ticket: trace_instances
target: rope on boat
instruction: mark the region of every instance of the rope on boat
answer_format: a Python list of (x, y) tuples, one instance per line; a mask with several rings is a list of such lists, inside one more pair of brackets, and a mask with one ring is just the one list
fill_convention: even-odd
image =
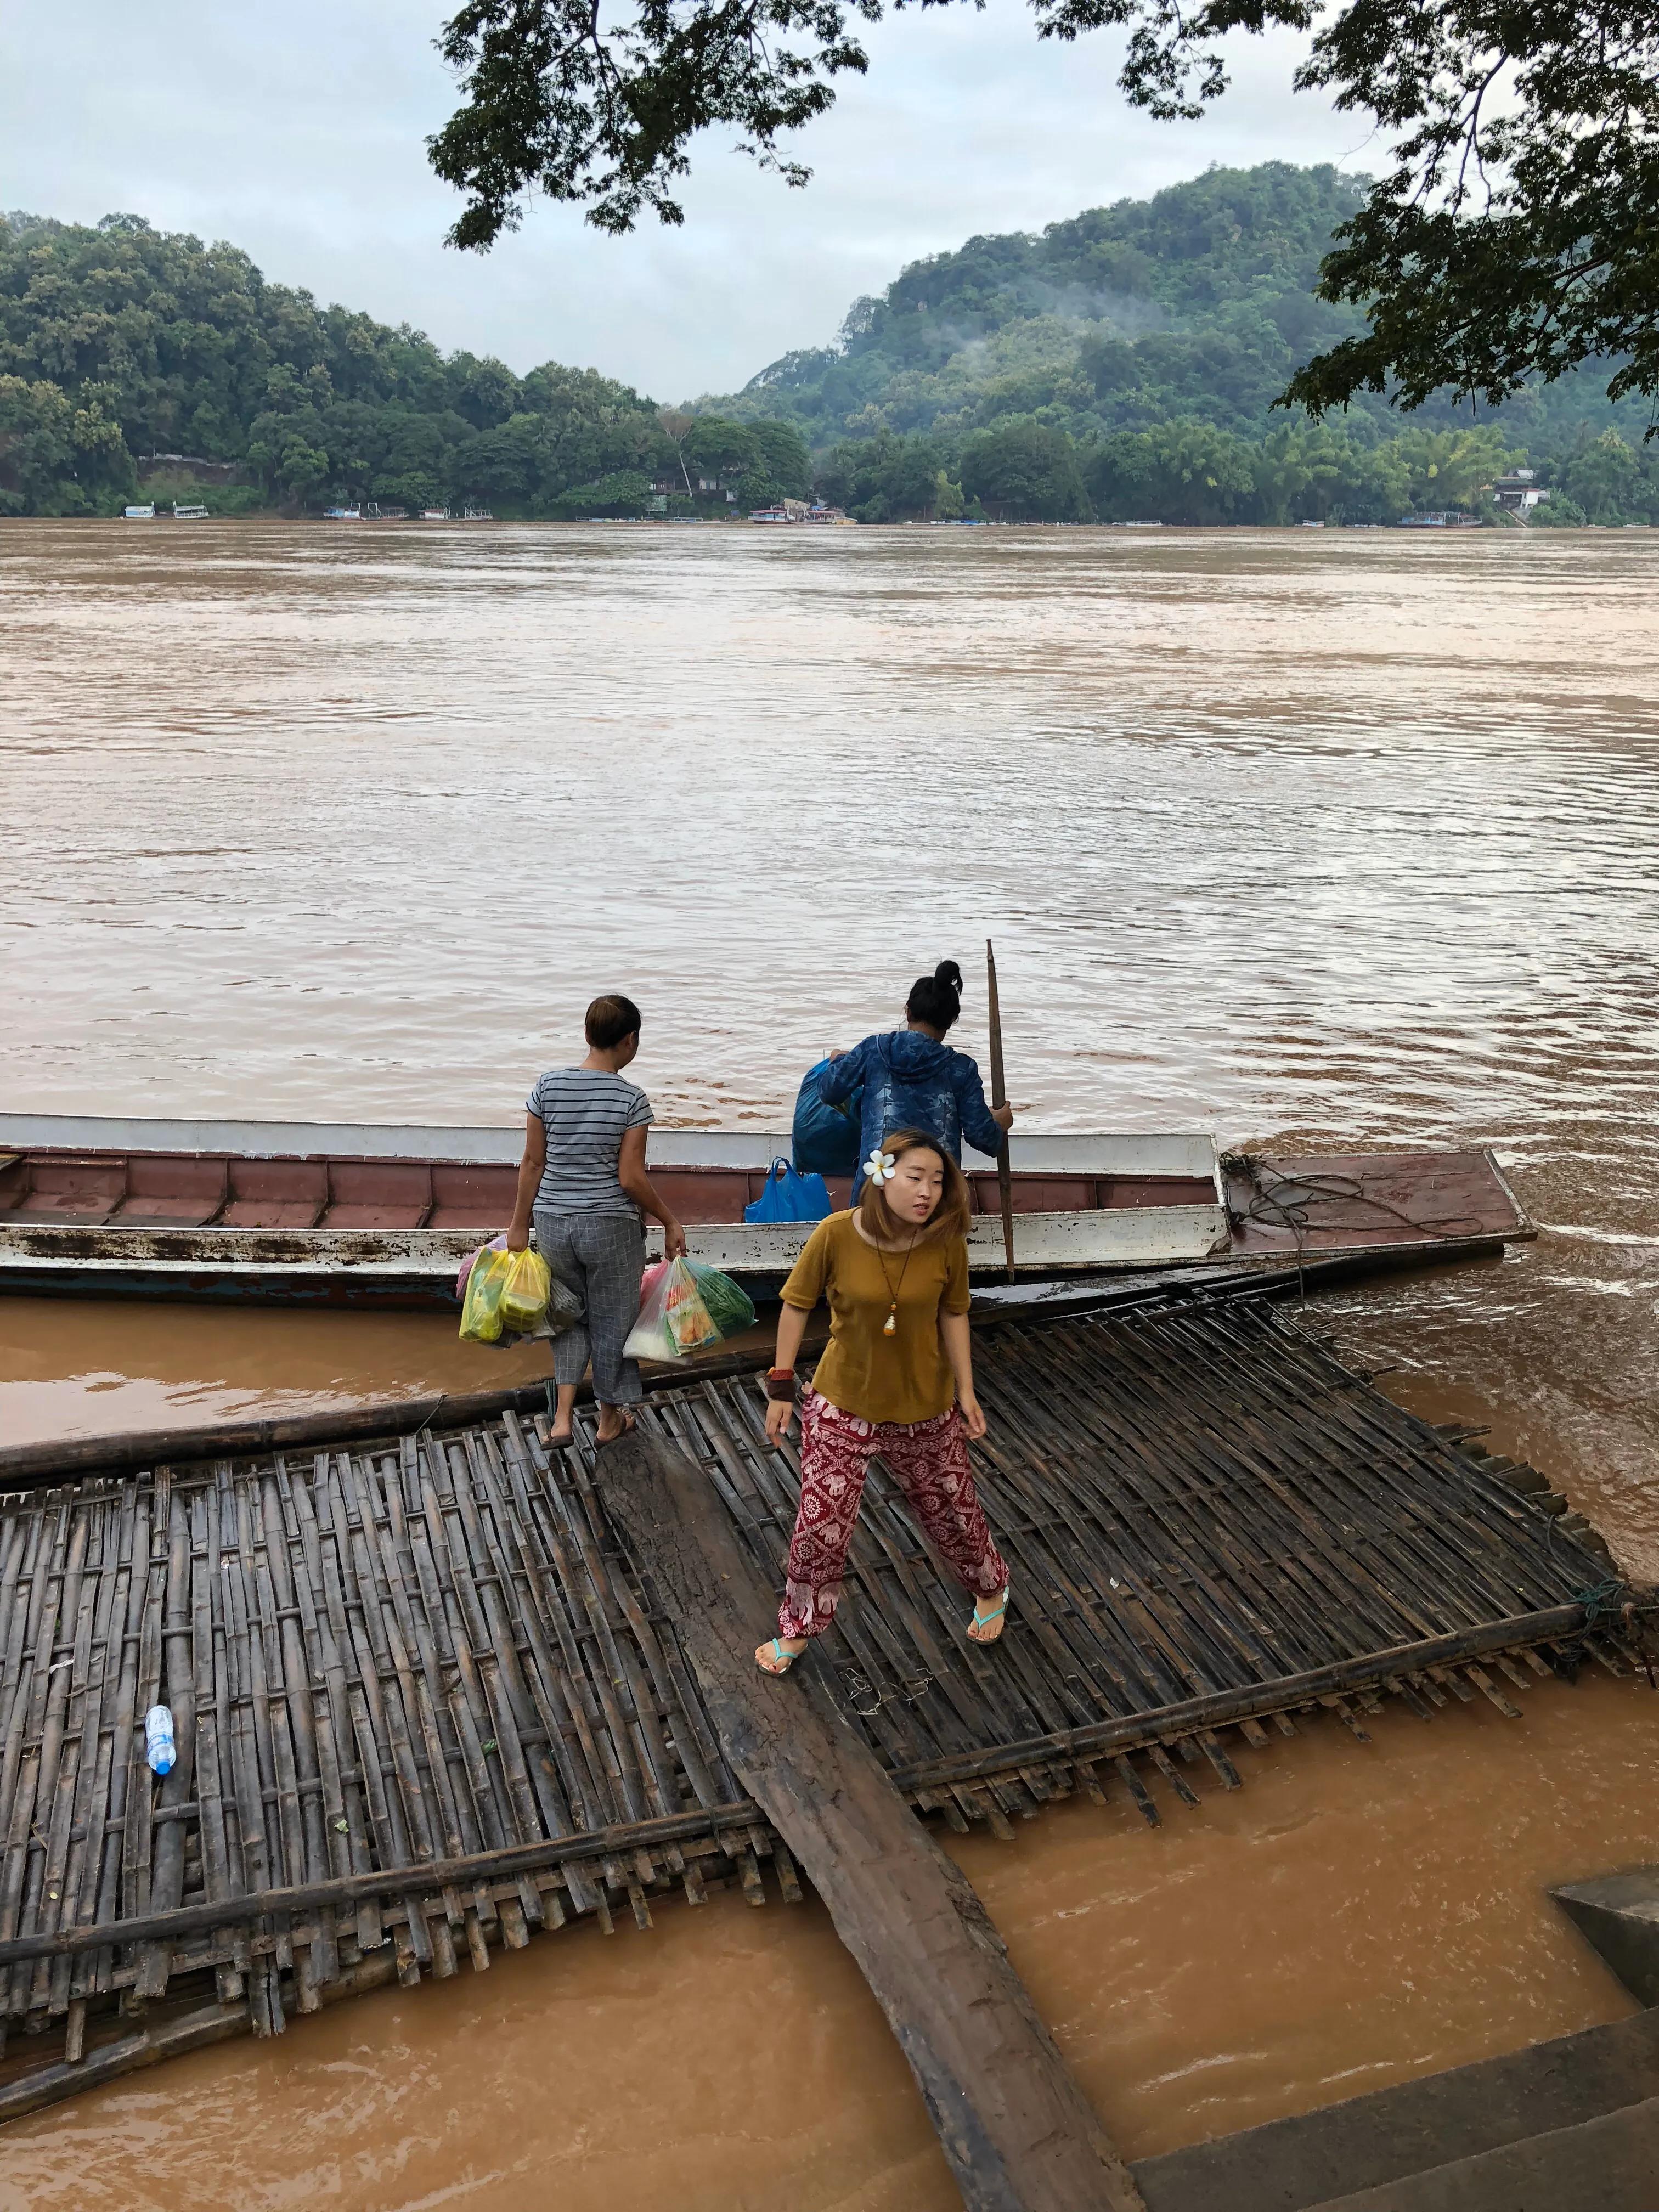
[(1307, 1235), (1310, 1230), (1361, 1231), (1380, 1225), (1374, 1218), (1347, 1219), (1326, 1214), (1313, 1218), (1313, 1208), (1322, 1202), (1350, 1202), (1365, 1207), (1427, 1238), (1449, 1242), (1481, 1232), (1486, 1225), (1480, 1216), (1468, 1215), (1419, 1218), (1395, 1203), (1368, 1192), (1361, 1179), (1332, 1173), (1284, 1176), (1259, 1156), (1229, 1152), (1219, 1156), (1224, 1172), (1247, 1176), (1254, 1194), (1242, 1209), (1227, 1201), (1228, 1212), (1237, 1226), (1250, 1224), (1287, 1231), (1295, 1239), (1300, 1301), (1306, 1304), (1304, 1267)]

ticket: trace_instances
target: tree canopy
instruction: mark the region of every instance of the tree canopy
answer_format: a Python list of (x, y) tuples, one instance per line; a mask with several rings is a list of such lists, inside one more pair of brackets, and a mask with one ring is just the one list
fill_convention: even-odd
[[(1194, 117), (1227, 88), (1217, 41), (1227, 33), (1286, 27), (1314, 34), (1297, 82), (1374, 119), (1394, 163), (1346, 218), (1319, 275), (1320, 299), (1364, 313), (1368, 325), (1333, 339), (1312, 326), (1292, 343), (1321, 346), (1288, 380), (1288, 395), (1318, 413), (1376, 392), (1410, 409), (1440, 390), (1494, 401), (1582, 362), (1607, 361), (1613, 393), (1659, 394), (1659, 7), (1629, 0), (1031, 0), (1038, 36), (1067, 41), (1107, 26), (1130, 32), (1120, 82), (1127, 100), (1162, 118)], [(697, 132), (715, 125), (736, 128), (743, 149), (796, 185), (811, 173), (781, 150), (783, 139), (832, 104), (836, 78), (869, 66), (856, 27), (881, 18), (883, 0), (637, 0), (633, 16), (606, 29), (587, 0), (468, 0), (447, 25), (441, 49), (461, 76), (464, 102), (429, 148), (435, 169), (468, 196), (451, 237), (462, 246), (485, 247), (517, 221), (532, 189), (584, 206), (595, 224), (623, 232), (647, 211), (671, 223), (684, 220), (675, 193)]]
[[(1283, 421), (1263, 437), (1249, 438), (1189, 418), (1084, 441), (1027, 418), (1006, 418), (962, 440), (927, 433), (842, 441), (819, 462), (820, 489), (862, 521), (949, 520), (962, 516), (1011, 521), (1158, 523), (1179, 526), (1333, 524), (1380, 526), (1432, 514), (1505, 521), (1492, 501), (1493, 482), (1530, 458), (1493, 425), (1441, 428), (1410, 424), (1389, 438), (1369, 442), (1317, 420)], [(1608, 431), (1580, 436), (1560, 457), (1533, 472), (1548, 500), (1531, 512), (1534, 525), (1659, 526), (1659, 453)]]
[[(215, 491), (218, 507), (371, 498), (415, 508), (474, 499), (518, 513), (639, 512), (657, 483), (680, 476), (678, 449), (654, 402), (594, 371), (546, 363), (520, 378), (501, 362), (463, 350), (446, 356), (425, 336), (268, 283), (245, 253), (118, 214), (90, 228), (16, 215), (0, 218), (0, 514), (107, 513), (132, 492), (140, 460), (173, 454), (185, 479), (194, 464), (236, 464), (252, 484)], [(719, 475), (751, 505), (806, 491), (811, 479), (807, 447), (797, 429), (758, 420), (725, 425)]]

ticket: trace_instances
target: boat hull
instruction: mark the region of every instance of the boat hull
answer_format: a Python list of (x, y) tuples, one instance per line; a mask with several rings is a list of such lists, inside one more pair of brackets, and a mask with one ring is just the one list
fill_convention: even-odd
[[(481, 1243), (481, 1231), (298, 1231), (0, 1225), (0, 1292), (387, 1310), (453, 1310), (459, 1266)], [(1119, 1212), (1025, 1213), (1017, 1222), (1016, 1273), (1028, 1279), (1196, 1263), (1228, 1249), (1225, 1212), (1212, 1207), (1170, 1207)], [(689, 1255), (769, 1294), (781, 1285), (811, 1232), (811, 1224), (686, 1225)], [(1006, 1264), (1000, 1219), (979, 1218), (969, 1238), (970, 1273), (977, 1279), (1004, 1278)], [(661, 1257), (661, 1231), (653, 1224), (647, 1239), (647, 1258)]]
[[(128, 1121), (91, 1118), (0, 1116), (0, 1293), (361, 1310), (454, 1311), (454, 1280), (463, 1258), (499, 1230), (510, 1211), (520, 1139), (518, 1131)], [(1075, 1133), (1016, 1138), (1012, 1145), (1015, 1275), (1028, 1281), (1199, 1265), (1226, 1257), (1245, 1266), (1370, 1252), (1410, 1256), (1478, 1237), (1512, 1238), (1534, 1233), (1488, 1152), (1380, 1154), (1275, 1163), (1218, 1157), (1212, 1139), (1198, 1135)], [(743, 1279), (757, 1296), (775, 1294), (811, 1233), (811, 1224), (750, 1224), (743, 1217), (789, 1140), (771, 1132), (652, 1130), (652, 1175), (685, 1223), (690, 1255)], [(1006, 1279), (1006, 1259), (995, 1173), (966, 1161), (977, 1212), (969, 1238), (970, 1272), (981, 1284)], [(659, 1255), (661, 1234), (652, 1227), (647, 1250)]]

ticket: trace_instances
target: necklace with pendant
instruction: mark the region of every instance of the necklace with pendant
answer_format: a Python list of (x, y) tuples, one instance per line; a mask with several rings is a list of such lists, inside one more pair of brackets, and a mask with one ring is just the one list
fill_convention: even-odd
[(890, 1291), (890, 1310), (881, 1330), (884, 1337), (896, 1335), (897, 1304), (909, 1258), (915, 1247), (918, 1232), (913, 1236), (905, 1253), (896, 1286), (887, 1271), (884, 1255), (880, 1247), (874, 1247), (885, 1284)]

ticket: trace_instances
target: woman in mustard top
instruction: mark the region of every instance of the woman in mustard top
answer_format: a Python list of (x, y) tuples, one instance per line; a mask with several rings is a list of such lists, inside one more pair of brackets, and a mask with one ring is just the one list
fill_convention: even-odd
[(831, 1315), (831, 1339), (801, 1402), (800, 1498), (776, 1634), (755, 1654), (763, 1670), (781, 1674), (834, 1617), (869, 1460), (878, 1452), (898, 1480), (931, 1542), (976, 1601), (969, 1636), (987, 1644), (1000, 1636), (1008, 1596), (1008, 1571), (990, 1535), (973, 1483), (967, 1447), (987, 1426), (973, 1390), (966, 1240), (970, 1205), (962, 1172), (925, 1132), (909, 1128), (887, 1137), (865, 1164), (866, 1178), (858, 1206), (819, 1223), (782, 1290), (776, 1361), (768, 1380), (768, 1439), (781, 1443), (793, 1417), (796, 1364), (808, 1315), (827, 1294)]

